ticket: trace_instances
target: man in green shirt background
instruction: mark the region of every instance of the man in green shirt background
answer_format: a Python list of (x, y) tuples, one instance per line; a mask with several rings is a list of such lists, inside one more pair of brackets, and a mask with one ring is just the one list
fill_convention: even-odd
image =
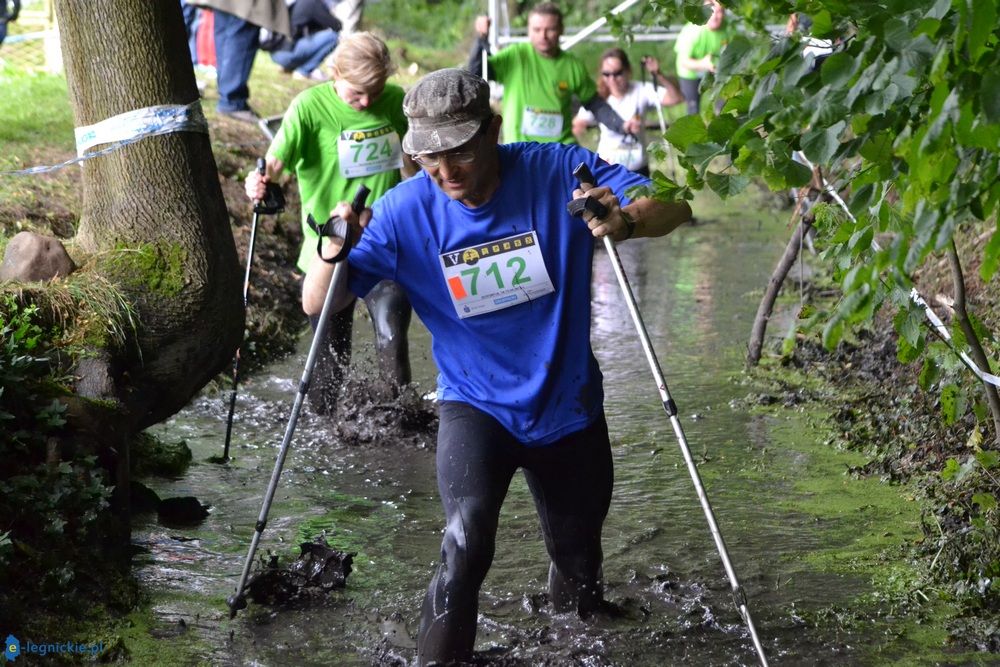
[[(511, 45), (487, 57), (488, 77), (504, 86), (501, 114), (503, 118), (502, 135), (504, 142), (526, 141), (575, 143), (572, 127), (572, 118), (575, 112), (573, 102), (574, 98), (595, 115), (598, 121), (621, 133), (627, 132), (625, 122), (597, 93), (596, 86), (586, 67), (579, 58), (561, 49), (559, 40), (563, 32), (563, 16), (558, 6), (551, 2), (544, 2), (533, 7), (528, 16), (528, 42)], [(482, 74), (482, 57), (488, 50), (487, 35), (490, 24), (489, 16), (478, 16), (474, 24), (479, 38), (470, 56), (468, 68), (473, 73)]]

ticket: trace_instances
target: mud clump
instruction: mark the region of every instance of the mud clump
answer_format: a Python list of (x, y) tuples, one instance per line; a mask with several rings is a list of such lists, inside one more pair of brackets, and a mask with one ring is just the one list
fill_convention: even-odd
[(300, 601), (324, 597), (334, 590), (345, 588), (347, 578), (352, 570), (353, 559), (357, 553), (341, 551), (333, 548), (321, 537), (315, 541), (300, 543), (300, 556), (286, 568), (278, 567), (277, 556), (272, 556), (265, 568), (254, 575), (247, 582), (247, 597), (258, 603), (276, 607), (287, 606)]

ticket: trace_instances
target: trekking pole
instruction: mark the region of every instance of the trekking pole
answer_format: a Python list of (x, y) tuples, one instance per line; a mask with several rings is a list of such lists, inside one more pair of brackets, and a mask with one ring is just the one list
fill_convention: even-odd
[[(267, 188), (265, 198), (254, 202), (252, 223), (248, 245), (243, 290), (243, 305), (246, 310), (248, 303), (248, 294), (255, 243), (256, 233), (259, 217), (263, 213), (272, 214), (280, 212), (284, 206), (284, 200), (279, 188)], [(234, 358), (232, 374), (232, 389), (230, 397), (223, 456), (219, 462), (223, 463), (229, 460), (229, 453), (239, 378), (240, 352), (242, 348), (237, 348)], [(266, 173), (266, 162), (264, 158), (258, 158), (256, 165), (257, 172), (262, 176)]]
[[(662, 107), (661, 100), (658, 100), (656, 106), (657, 115), (661, 133), (661, 139), (665, 145), (667, 156), (667, 160), (671, 178), (675, 177), (673, 153), (671, 145), (664, 137), (667, 129), (664, 113)], [(644, 56), (642, 59), (643, 82), (645, 83), (647, 71), (645, 67), (645, 60), (651, 56)], [(655, 93), (659, 95), (656, 75), (650, 76)]]
[[(331, 218), (320, 229), (310, 217), (310, 224), (320, 233), (318, 249), (322, 244), (322, 235), (335, 235), (344, 239), (343, 247), (335, 257), (329, 260), (320, 256), (321, 260), (335, 265), (308, 354), (290, 416), (265, 496), (255, 526), (255, 530), (244, 565), (239, 583), (233, 595), (226, 600), (232, 619), (240, 609), (246, 608), (245, 588), (254, 557), (262, 534), (302, 406), (308, 390), (320, 346), (324, 344), (327, 324), (336, 285), (346, 266), (345, 260), (351, 248), (352, 228), (340, 218)], [(354, 213), (360, 213), (364, 208), (369, 191), (365, 185), (360, 185), (351, 206)]]
[[(611, 261), (625, 301), (634, 323), (660, 394), (663, 406), (670, 420), (711, 532), (731, 586), (733, 599), (748, 629), (762, 666), (767, 667), (768, 663), (753, 622), (747, 603), (745, 591), (739, 583), (724, 542), (679, 421), (677, 407), (670, 395), (661, 370), (614, 242), (608, 234), (603, 237), (605, 249)], [(595, 217), (603, 218), (609, 211), (596, 200), (588, 197), (570, 202), (569, 211), (573, 216), (580, 216), (588, 209)], [(581, 163), (573, 172), (585, 192), (596, 185), (594, 177), (585, 163)]]

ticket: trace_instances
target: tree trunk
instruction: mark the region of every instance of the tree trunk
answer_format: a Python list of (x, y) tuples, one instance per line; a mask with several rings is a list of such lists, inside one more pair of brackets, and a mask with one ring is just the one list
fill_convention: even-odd
[[(980, 369), (987, 373), (991, 372), (989, 360), (973, 327), (966, 306), (966, 292), (964, 276), (954, 239), (953, 238), (948, 248), (948, 255), (954, 287), (954, 302), (953, 306), (956, 318), (969, 346), (971, 358)], [(994, 443), (1000, 447), (1000, 396), (996, 387), (989, 383), (984, 381), (983, 386), (993, 421), (994, 429)]]
[(766, 328), (776, 300), (783, 283), (800, 252), (805, 235), (811, 227), (811, 222), (804, 216), (789, 241), (783, 254), (771, 276), (765, 293), (759, 305), (754, 321), (748, 346), (747, 363), (748, 367), (756, 366), (760, 360)]
[[(229, 362), (242, 337), (244, 321), (239, 264), (208, 134), (184, 131), (145, 138), (82, 163), (83, 207), (76, 241), (79, 248), (97, 258), (102, 271), (128, 264), (133, 274), (111, 272), (114, 282), (133, 303), (138, 316), (137, 337), (132, 352), (97, 350), (98, 364), (81, 375), (107, 374), (95, 397), (115, 401), (129, 431), (140, 430), (173, 414)], [(179, 2), (174, 1), (136, 2), (129, 0), (57, 0), (56, 6), (71, 104), (77, 126), (86, 126), (129, 111), (165, 104), (188, 104), (198, 99)], [(82, 377), (80, 386), (87, 386), (88, 377)]]

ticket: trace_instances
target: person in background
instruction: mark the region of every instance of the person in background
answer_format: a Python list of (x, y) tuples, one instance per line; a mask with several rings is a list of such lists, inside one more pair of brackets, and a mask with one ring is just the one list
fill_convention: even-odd
[(19, 15), (21, 7), (21, 0), (0, 0), (0, 45), (5, 41), (7, 33), (7, 24), (16, 21)]
[[(613, 490), (612, 452), (603, 407), (602, 375), (590, 344), (592, 262), (596, 237), (609, 235), (616, 240), (668, 234), (691, 216), (686, 202), (666, 203), (647, 198), (630, 200), (624, 192), (650, 181), (577, 145), (527, 142), (498, 145), (502, 119), (490, 110), (488, 84), (479, 76), (458, 68), (431, 72), (408, 91), (402, 104), (410, 125), (402, 145), (424, 171), (399, 185), (359, 216), (343, 201), (334, 211), (350, 224), (363, 226), (363, 233), (346, 259), (348, 269), (334, 287), (335, 308), (345, 307), (389, 277), (400, 283), (432, 336), (433, 355), (438, 369), (439, 428), (436, 454), (437, 482), (445, 517), (440, 559), (423, 603), (417, 646), (418, 665), (464, 664), (471, 660), (476, 635), (479, 591), (494, 556), (500, 510), (515, 472), (522, 468), (534, 500), (550, 561), (549, 592), (555, 611), (589, 614), (600, 609), (603, 601), (601, 533)], [(567, 203), (583, 196), (572, 170), (583, 162), (600, 185), (587, 193), (606, 207), (605, 217), (582, 220), (567, 213)], [(313, 314), (321, 307), (334, 267), (317, 261), (303, 283), (304, 308)], [(341, 239), (325, 239), (324, 257), (340, 251)]]
[[(601, 56), (599, 67), (598, 93), (625, 122), (625, 133), (618, 132), (600, 123), (600, 134), (597, 152), (606, 160), (614, 164), (620, 164), (633, 171), (649, 177), (648, 157), (645, 148), (646, 144), (644, 115), (659, 105), (668, 106), (679, 102), (679, 96), (675, 88), (676, 84), (668, 79), (660, 72), (659, 63), (655, 58), (647, 56), (642, 59), (642, 65), (653, 77), (663, 85), (662, 92), (651, 82), (638, 83), (631, 79), (632, 69), (628, 55), (620, 48), (614, 47), (606, 50)], [(594, 114), (581, 107), (573, 121), (573, 133), (579, 140), (595, 120)]]
[[(301, 199), (303, 243), (296, 266), (306, 274), (314, 264), (325, 264), (317, 259), (318, 234), (306, 223), (309, 215), (321, 226), (339, 201), (352, 199), (360, 183), (371, 189), (369, 201), (375, 201), (405, 176), (416, 172), (416, 166), (402, 153), (400, 141), (408, 126), (402, 110), (403, 89), (386, 81), (395, 69), (385, 43), (371, 33), (361, 32), (344, 38), (333, 54), (332, 81), (311, 87), (294, 98), (266, 155), (266, 173), (262, 176), (252, 169), (245, 180), (246, 196), (255, 201), (264, 198), (266, 185), (286, 170), (297, 177)], [(406, 297), (397, 284), (388, 279), (375, 286), (365, 298), (375, 329), (381, 386), (391, 395), (411, 380), (407, 333), (412, 311)], [(353, 306), (330, 317), (325, 344), (321, 348), (308, 395), (316, 413), (333, 413), (351, 351)], [(307, 311), (315, 331), (320, 312)]]
[[(559, 41), (563, 31), (563, 16), (558, 6), (550, 2), (544, 2), (533, 7), (528, 16), (528, 43), (513, 44), (488, 57), (488, 76), (504, 86), (502, 106), (503, 116), (503, 138), (504, 142), (525, 141), (575, 143), (571, 123), (574, 107), (574, 98), (593, 113), (600, 122), (618, 132), (624, 132), (624, 122), (597, 92), (594, 82), (580, 59), (561, 49)], [(489, 16), (480, 16), (474, 21), (478, 38), (466, 66), (470, 72), (482, 75), (482, 56), (488, 51), (487, 36), (490, 24)]]
[(288, 8), (284, 0), (198, 0), (198, 5), (213, 9), (217, 84), (219, 96), (217, 107), (218, 113), (236, 120), (257, 124), (260, 118), (249, 106), (250, 89), (248, 83), (255, 57), (259, 47), (260, 28), (291, 37), (291, 28)]
[(683, 27), (675, 43), (676, 61), (676, 71), (679, 79), (681, 91), (686, 101), (688, 114), (698, 114), (700, 110), (700, 84), (706, 73), (715, 72), (718, 56), (731, 37), (731, 29), (725, 19), (725, 8), (716, 0), (706, 0), (705, 5), (712, 9), (707, 22), (703, 25), (688, 23)]
[(271, 50), (271, 57), (286, 73), (291, 72), (295, 78), (325, 81), (329, 78), (320, 66), (336, 47), (342, 24), (332, 13), (337, 3), (333, 0), (295, 0), (290, 9), (292, 40), (285, 40), (285, 47)]
[(200, 18), (200, 8), (184, 0), (180, 0), (186, 30), (188, 38), (188, 45), (193, 65), (198, 65), (197, 34)]
[(364, 0), (340, 0), (336, 5), (334, 12), (336, 16), (342, 23), (341, 36), (346, 36), (362, 30), (361, 22), (362, 23), (364, 7)]

